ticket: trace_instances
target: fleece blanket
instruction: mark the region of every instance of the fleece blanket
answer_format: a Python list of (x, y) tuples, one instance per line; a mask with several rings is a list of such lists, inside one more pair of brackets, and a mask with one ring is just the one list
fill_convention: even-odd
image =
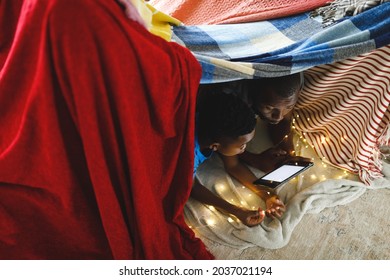
[(390, 3), (384, 3), (355, 16), (351, 17), (329, 27), (324, 28), (321, 21), (311, 17), (309, 13), (302, 14), (273, 20), (249, 23), (216, 25), (179, 26), (174, 28), (173, 40), (189, 48), (195, 55), (202, 66), (202, 83), (212, 83), (243, 79), (251, 79), (255, 77), (268, 77), (281, 76), (302, 71), (318, 65), (329, 64), (359, 55), (390, 44)]
[(261, 21), (276, 18), (283, 17), (308, 11), (323, 5), (330, 0), (271, 0), (265, 1), (251, 0), (247, 1), (225, 0), (215, 0), (211, 1), (203, 0), (176, 0), (172, 1), (156, 0), (150, 0), (150, 3), (160, 10), (180, 20), (186, 25), (217, 24), (248, 22)]
[(195, 98), (201, 71), (198, 63), (188, 50), (174, 43), (169, 43), (147, 32), (143, 26), (126, 18), (121, 6), (114, 0), (52, 0), (48, 1), (0, 0), (0, 259), (208, 259), (212, 257), (184, 222), (183, 207), (188, 198), (192, 183)]
[[(258, 227), (247, 227), (234, 217), (226, 215), (213, 208), (190, 199), (186, 205), (185, 214), (188, 223), (200, 238), (237, 249), (243, 249), (255, 246), (270, 249), (278, 249), (287, 245), (295, 228), (300, 222), (304, 215), (321, 212), (325, 208), (348, 204), (361, 196), (367, 190), (371, 188), (379, 189), (384, 188), (390, 189), (390, 164), (383, 162), (385, 177), (376, 179), (370, 188), (360, 181), (357, 177), (344, 170), (330, 166), (316, 156), (311, 147), (307, 147), (303, 139), (297, 136), (295, 142), (298, 154), (308, 157), (313, 157), (314, 166), (278, 189), (277, 191), (282, 200), (286, 203), (286, 211), (282, 218), (273, 220), (267, 217)], [(200, 167), (197, 175), (200, 181), (212, 191), (234, 204), (250, 209), (256, 209), (264, 206), (264, 202), (249, 190), (236, 181), (231, 179), (224, 170), (222, 161), (216, 156), (214, 156)], [(260, 170), (252, 169), (254, 173), (260, 176), (264, 174)]]

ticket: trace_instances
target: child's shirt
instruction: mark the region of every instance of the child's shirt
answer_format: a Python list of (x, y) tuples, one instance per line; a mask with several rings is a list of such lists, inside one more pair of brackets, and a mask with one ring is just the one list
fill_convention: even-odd
[(206, 155), (202, 153), (200, 148), (197, 135), (195, 135), (195, 143), (194, 160), (194, 164), (193, 177), (195, 177), (196, 171), (200, 164), (203, 163), (206, 159), (210, 158), (213, 153), (212, 149), (207, 155)]

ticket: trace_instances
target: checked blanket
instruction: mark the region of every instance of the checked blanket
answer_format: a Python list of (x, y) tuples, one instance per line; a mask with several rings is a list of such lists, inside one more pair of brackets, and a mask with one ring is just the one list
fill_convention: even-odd
[(249, 79), (257, 77), (270, 77), (281, 76), (302, 71), (318, 65), (328, 64), (366, 53), (390, 43), (390, 3), (384, 3), (331, 26), (324, 28), (320, 19), (311, 17), (309, 12), (289, 17), (249, 23), (213, 25), (179, 26), (173, 28), (173, 40), (191, 50), (201, 64), (203, 70), (201, 83), (213, 83), (244, 79)]

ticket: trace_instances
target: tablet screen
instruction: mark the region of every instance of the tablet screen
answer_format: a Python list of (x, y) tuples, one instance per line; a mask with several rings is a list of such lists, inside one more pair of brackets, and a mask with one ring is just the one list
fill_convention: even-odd
[(284, 165), (270, 173), (263, 177), (262, 178), (263, 180), (267, 180), (272, 181), (281, 182), (292, 176), (302, 170), (306, 168), (305, 166), (285, 165)]

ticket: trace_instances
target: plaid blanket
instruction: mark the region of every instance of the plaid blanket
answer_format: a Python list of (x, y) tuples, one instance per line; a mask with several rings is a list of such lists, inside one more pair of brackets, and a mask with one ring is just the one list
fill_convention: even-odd
[(314, 66), (332, 63), (368, 52), (386, 45), (390, 44), (390, 3), (384, 3), (328, 27), (323, 27), (320, 19), (310, 17), (310, 12), (290, 17), (258, 22), (237, 24), (186, 26), (173, 27), (174, 34), (172, 40), (186, 47), (192, 51), (202, 66), (203, 71), (201, 83), (213, 83), (244, 79), (249, 79), (257, 77), (273, 77), (286, 75), (306, 70)]

